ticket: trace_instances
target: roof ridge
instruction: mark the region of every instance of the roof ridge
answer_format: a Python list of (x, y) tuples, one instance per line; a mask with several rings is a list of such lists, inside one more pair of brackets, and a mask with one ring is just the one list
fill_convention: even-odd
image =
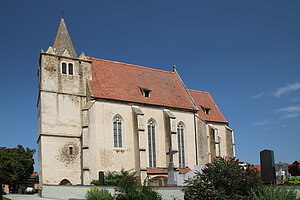
[(171, 74), (175, 74), (174, 73), (173, 71), (169, 71), (158, 69), (148, 67), (132, 64), (126, 63), (118, 61), (107, 60), (98, 58), (94, 58), (94, 57), (87, 56), (87, 58), (96, 59), (94, 60), (99, 60), (103, 61), (108, 62), (118, 63), (126, 65), (133, 67), (142, 68), (150, 70), (162, 72)]
[(209, 95), (209, 92), (205, 91), (198, 90), (192, 89), (187, 89), (189, 90), (197, 92), (208, 93)]

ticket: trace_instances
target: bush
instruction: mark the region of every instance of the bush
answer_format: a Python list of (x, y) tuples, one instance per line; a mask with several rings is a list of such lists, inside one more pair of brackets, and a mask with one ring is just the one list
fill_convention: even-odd
[(109, 191), (105, 189), (101, 189), (98, 187), (93, 187), (89, 190), (88, 191), (86, 195), (86, 199), (89, 200), (114, 200), (113, 196), (111, 195)]
[(299, 200), (300, 198), (297, 198), (297, 193), (294, 191), (290, 191), (280, 188), (275, 188), (271, 186), (265, 186), (261, 188), (260, 189), (260, 190), (252, 192), (251, 197), (254, 200)]
[(195, 177), (187, 181), (189, 186), (184, 189), (185, 195), (185, 199), (191, 200), (200, 199), (232, 199), (250, 199), (251, 189), (257, 189), (261, 186), (261, 182), (257, 172), (252, 166), (248, 166), (244, 167), (239, 165), (238, 161), (234, 159), (227, 159), (219, 158), (210, 164), (206, 165), (202, 172), (198, 172)]
[(93, 179), (90, 184), (95, 185), (100, 185), (100, 181), (98, 180)]
[(293, 177), (289, 177), (289, 178), (283, 180), (283, 183), (286, 184), (300, 184), (300, 178)]
[(117, 200), (162, 200), (161, 196), (157, 192), (153, 190), (153, 188), (148, 186), (147, 181), (144, 182), (144, 186), (142, 186), (140, 182), (140, 178), (136, 175), (136, 172), (132, 172), (122, 169), (121, 172), (112, 172), (108, 173), (107, 178), (108, 176), (108, 184), (113, 184), (118, 187), (116, 189), (116, 194), (115, 196)]

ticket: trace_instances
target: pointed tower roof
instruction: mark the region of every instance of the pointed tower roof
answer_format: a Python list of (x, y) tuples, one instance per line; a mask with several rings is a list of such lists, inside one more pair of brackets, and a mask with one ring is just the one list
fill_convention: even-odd
[(65, 51), (67, 49), (71, 57), (77, 57), (77, 56), (69, 34), (64, 20), (62, 17), (60, 23), (56, 36), (53, 47), (55, 51), (58, 55), (62, 55)]

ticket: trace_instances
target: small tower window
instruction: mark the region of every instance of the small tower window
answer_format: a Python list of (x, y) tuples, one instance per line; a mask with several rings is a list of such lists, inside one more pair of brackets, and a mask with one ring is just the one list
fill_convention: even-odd
[(143, 95), (145, 98), (149, 98), (150, 96), (150, 94), (151, 90), (149, 89), (141, 88), (141, 91)]
[(62, 62), (61, 67), (61, 73), (63, 74), (67, 74), (67, 64), (64, 62)]
[(73, 75), (73, 65), (74, 64), (70, 63), (68, 65), (68, 73), (69, 75)]
[(73, 155), (74, 154), (74, 150), (73, 146), (69, 146), (69, 155)]

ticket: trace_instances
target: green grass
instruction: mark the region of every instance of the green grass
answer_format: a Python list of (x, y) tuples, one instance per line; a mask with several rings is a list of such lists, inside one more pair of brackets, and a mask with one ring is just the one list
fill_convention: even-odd
[(4, 196), (3, 195), (3, 200), (12, 200), (8, 198), (7, 198)]

